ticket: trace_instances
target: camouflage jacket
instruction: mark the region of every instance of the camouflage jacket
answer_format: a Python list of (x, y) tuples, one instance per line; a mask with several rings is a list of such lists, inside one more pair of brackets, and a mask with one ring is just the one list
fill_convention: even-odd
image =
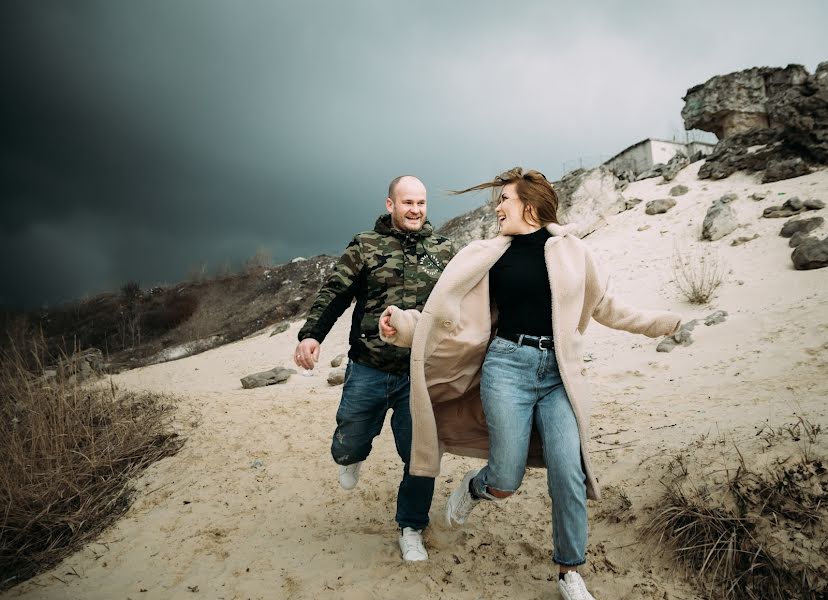
[(310, 337), (322, 342), (336, 321), (356, 298), (349, 340), (350, 346), (349, 357), (356, 362), (388, 372), (408, 372), (410, 349), (396, 347), (380, 340), (378, 331), (379, 317), (387, 306), (394, 305), (403, 309), (422, 309), (442, 270), (454, 254), (454, 247), (447, 238), (435, 234), (428, 220), (419, 232), (402, 232), (392, 228), (390, 215), (386, 214), (377, 219), (374, 230), (357, 234), (349, 244), (330, 276), (321, 288), (298, 335), (300, 341)]

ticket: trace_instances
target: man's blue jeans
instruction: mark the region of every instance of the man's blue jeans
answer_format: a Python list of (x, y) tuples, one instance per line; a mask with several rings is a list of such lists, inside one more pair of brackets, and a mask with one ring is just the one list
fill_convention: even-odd
[(548, 491), (552, 500), (553, 560), (560, 565), (574, 566), (584, 564), (587, 538), (586, 480), (581, 461), (579, 431), (573, 410), (563, 385), (554, 351), (520, 345), (496, 336), (488, 350), (483, 366), (481, 385), (481, 398), (487, 422), (490, 442), (488, 463), (471, 482), (477, 496), (491, 500), (496, 499), (486, 488), (514, 493), (519, 487), (524, 475), (533, 421), (542, 439), (544, 460), (547, 466)]
[(404, 464), (403, 477), (398, 490), (396, 521), (401, 528), (408, 527), (420, 530), (426, 528), (434, 489), (434, 478), (411, 476), (409, 470), (412, 430), (409, 401), (410, 378), (408, 373), (397, 374), (385, 372), (351, 361), (346, 368), (345, 380), (340, 404), (336, 415), (337, 425), (333, 438), (331, 452), (336, 464), (347, 465), (365, 460), (371, 451), (373, 440), (381, 431), (386, 414), (389, 409), (393, 410), (391, 424), (397, 451)]

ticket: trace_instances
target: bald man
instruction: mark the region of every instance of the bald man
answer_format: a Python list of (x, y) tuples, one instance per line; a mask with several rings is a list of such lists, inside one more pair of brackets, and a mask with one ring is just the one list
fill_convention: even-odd
[(386, 202), (387, 213), (378, 218), (373, 230), (357, 234), (346, 248), (333, 273), (321, 288), (298, 335), (299, 341), (294, 358), (297, 366), (312, 370), (320, 357), (320, 345), (335, 323), (355, 298), (350, 337), (349, 359), (331, 449), (334, 460), (339, 466), (339, 483), (347, 491), (357, 486), (361, 465), (371, 451), (373, 439), (380, 433), (387, 411), (392, 410), (391, 426), (397, 450), (404, 467), (397, 497), (396, 521), (400, 530), (398, 539), (403, 561), (420, 561), (429, 558), (422, 540), (422, 531), (427, 526), (435, 479), (410, 475), (411, 419), (409, 405), (409, 349), (386, 344), (379, 337), (379, 319), (385, 308), (393, 304), (402, 309), (422, 309), (444, 267), (454, 254), (453, 245), (447, 238), (437, 235), (426, 218), (426, 188), (416, 176), (399, 176), (390, 182)]

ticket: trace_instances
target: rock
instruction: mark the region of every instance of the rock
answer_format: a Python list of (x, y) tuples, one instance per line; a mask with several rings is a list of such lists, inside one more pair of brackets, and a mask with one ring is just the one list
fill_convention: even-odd
[(626, 210), (632, 209), (633, 208), (642, 202), (642, 199), (638, 198), (630, 198), (632, 199), (627, 199), (625, 202), (625, 206)]
[(677, 152), (668, 162), (662, 170), (662, 174), (664, 181), (669, 181), (673, 180), (680, 170), (690, 164), (690, 160), (681, 152)]
[(561, 223), (578, 223), (580, 227), (580, 234), (584, 236), (607, 224), (606, 217), (620, 213), (626, 209), (626, 200), (618, 193), (616, 185), (619, 180), (609, 168), (601, 166), (594, 169), (574, 171), (563, 176), (561, 180), (553, 184), (559, 199), (558, 217)]
[(331, 361), (330, 366), (335, 368), (340, 366), (345, 358), (346, 360), (346, 355), (344, 354), (338, 354), (338, 355), (334, 357)]
[(777, 206), (772, 206), (764, 209), (762, 216), (764, 218), (785, 218), (799, 214), (800, 211), (795, 210), (788, 208)]
[(813, 199), (803, 201), (796, 197), (792, 197), (784, 202), (782, 206), (772, 206), (765, 209), (762, 216), (765, 218), (784, 218), (798, 214), (810, 210), (818, 210), (823, 207), (821, 201)]
[(769, 191), (763, 191), (761, 192), (755, 192), (751, 194), (750, 198), (756, 201), (760, 201), (765, 199), (769, 195)]
[(690, 190), (687, 186), (681, 184), (674, 186), (670, 189), (669, 194), (674, 197), (679, 196), (686, 194)]
[(752, 236), (741, 236), (731, 241), (731, 246), (738, 246), (753, 240), (761, 236), (757, 233)]
[(288, 322), (284, 322), (274, 325), (269, 335), (271, 337), (282, 333), (288, 330), (290, 325)]
[(209, 350), (223, 344), (225, 341), (224, 335), (216, 335), (208, 338), (203, 338), (165, 349), (148, 359), (147, 364), (156, 364), (179, 359)]
[(688, 90), (682, 114), (687, 130), (697, 128), (714, 132), (720, 140), (698, 172), (698, 178), (721, 179), (738, 170), (751, 172), (764, 171), (763, 181), (767, 182), (799, 176), (809, 172), (811, 166), (828, 165), (828, 61), (820, 64), (812, 76), (802, 65), (789, 65), (784, 68), (760, 67), (714, 77)]
[(806, 234), (820, 227), (824, 222), (824, 217), (813, 217), (806, 219), (792, 219), (786, 222), (781, 229), (779, 235), (785, 238), (790, 238), (796, 233), (804, 233)]
[(718, 201), (722, 203), (729, 203), (738, 199), (738, 197), (736, 193), (730, 192), (731, 193), (727, 193), (720, 197)]
[(801, 244), (795, 248), (791, 256), (795, 269), (800, 270), (806, 270), (822, 268), (828, 266), (828, 237), (821, 240), (808, 241)]
[(643, 225), (639, 227), (638, 226), (637, 231), (644, 231), (650, 228), (650, 225)]
[(786, 206), (793, 210), (798, 211), (802, 211), (807, 210), (805, 208), (804, 201), (795, 196), (788, 199), (783, 206)]
[(810, 173), (810, 169), (803, 159), (798, 157), (783, 159), (773, 159), (769, 161), (764, 175), (762, 179), (762, 183), (768, 183), (788, 179), (805, 175)]
[(648, 170), (643, 172), (636, 177), (635, 181), (638, 181), (662, 175), (663, 172), (666, 167), (666, 165), (662, 163), (656, 163)]
[(729, 203), (720, 201), (721, 199), (712, 203), (707, 212), (702, 225), (702, 239), (713, 241), (720, 239), (735, 230), (738, 226), (736, 215)]
[(717, 310), (709, 315), (705, 318), (704, 323), (707, 326), (715, 325), (721, 323), (725, 321), (728, 314), (725, 310)]
[(670, 209), (676, 205), (676, 201), (671, 198), (666, 198), (664, 199), (659, 199), (648, 202), (645, 209), (646, 214), (651, 215), (666, 213)]
[(63, 359), (54, 367), (45, 370), (42, 378), (47, 381), (61, 373), (68, 383), (72, 384), (79, 383), (98, 376), (104, 372), (104, 361), (102, 352), (96, 348), (88, 348)]
[(807, 241), (817, 241), (817, 239), (812, 237), (808, 236), (808, 234), (803, 232), (795, 232), (791, 237), (789, 241), (789, 247), (793, 248), (797, 247), (803, 243)]
[(291, 374), (297, 373), (294, 369), (290, 369), (281, 367), (276, 367), (270, 370), (246, 376), (241, 379), (241, 384), (244, 389), (250, 389), (286, 382)]
[(328, 375), (327, 380), (328, 384), (332, 386), (339, 385), (343, 384), (345, 379), (346, 367), (342, 366), (341, 367), (331, 370)]

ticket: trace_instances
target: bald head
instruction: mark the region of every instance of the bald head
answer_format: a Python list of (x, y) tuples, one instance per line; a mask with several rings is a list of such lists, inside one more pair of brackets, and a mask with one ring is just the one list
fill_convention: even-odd
[(419, 179), (412, 175), (402, 175), (395, 178), (390, 182), (388, 190), (388, 198), (394, 200), (397, 189), (400, 185), (407, 186), (419, 186), (419, 187), (425, 196), (425, 187)]
[(388, 196), (386, 201), (387, 209), (391, 216), (394, 227), (401, 231), (418, 231), (422, 229), (426, 219), (426, 189), (423, 183), (416, 177), (409, 175), (404, 175), (393, 179), (389, 185)]

